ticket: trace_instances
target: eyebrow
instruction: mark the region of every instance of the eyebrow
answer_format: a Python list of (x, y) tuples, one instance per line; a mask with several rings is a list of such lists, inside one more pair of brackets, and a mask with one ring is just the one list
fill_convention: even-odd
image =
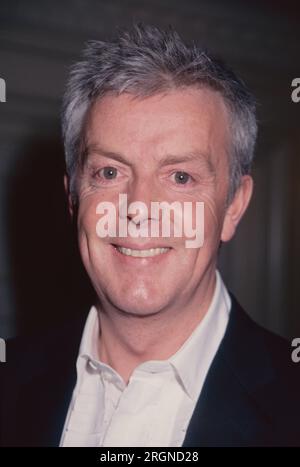
[(196, 152), (192, 152), (190, 153), (182, 154), (177, 156), (175, 155), (166, 155), (161, 162), (161, 165), (165, 166), (166, 165), (171, 165), (179, 163), (190, 162), (203, 162), (207, 165), (210, 170), (214, 170), (210, 159), (208, 155), (204, 155), (203, 153)]
[(87, 146), (84, 152), (84, 156), (85, 160), (89, 155), (94, 154), (108, 158), (113, 159), (119, 162), (129, 166), (132, 167), (133, 164), (125, 157), (122, 154), (111, 151), (108, 151), (96, 145), (91, 145)]
[[(215, 169), (208, 155), (196, 151), (184, 154), (178, 155), (174, 155), (170, 154), (163, 157), (159, 164), (163, 167), (164, 166), (173, 165), (186, 162), (204, 162), (206, 166), (210, 173), (215, 174)], [(97, 145), (90, 145), (86, 147), (84, 153), (86, 158), (91, 154), (97, 154), (101, 156), (115, 160), (131, 167), (133, 166), (132, 162), (123, 155), (117, 152), (112, 151), (108, 151), (102, 148)]]

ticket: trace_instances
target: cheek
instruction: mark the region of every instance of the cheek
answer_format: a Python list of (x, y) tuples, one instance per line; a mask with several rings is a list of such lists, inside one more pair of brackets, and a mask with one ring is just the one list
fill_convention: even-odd
[(215, 236), (215, 235), (220, 236), (222, 228), (222, 224), (223, 214), (221, 209), (216, 200), (211, 196), (205, 196), (204, 200), (204, 214), (205, 234), (205, 238), (208, 239)]
[(96, 196), (91, 196), (80, 200), (78, 215), (78, 233), (84, 233), (89, 236), (96, 235), (96, 226), (99, 216), (96, 211), (99, 201)]
[(97, 223), (96, 204), (98, 203), (85, 201), (80, 202), (78, 213), (77, 224), (78, 238), (79, 246), (82, 258), (85, 265), (90, 260), (89, 253), (94, 243), (97, 239), (96, 234), (96, 223)]
[(95, 230), (95, 224), (96, 220), (92, 210), (90, 211), (85, 211), (81, 213), (79, 211), (78, 218), (78, 231), (79, 239), (81, 239), (84, 237), (91, 237), (93, 234)]

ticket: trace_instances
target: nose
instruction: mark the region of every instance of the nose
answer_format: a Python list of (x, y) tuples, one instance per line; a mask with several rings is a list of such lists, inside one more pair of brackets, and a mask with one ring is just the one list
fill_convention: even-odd
[[(127, 217), (128, 221), (131, 221), (137, 224), (141, 224), (152, 219), (151, 214), (151, 202), (158, 201), (159, 197), (154, 183), (146, 177), (140, 178), (136, 177), (135, 179), (128, 188), (127, 196), (127, 200), (128, 206), (127, 213), (123, 212), (123, 217)], [(122, 218), (122, 213), (120, 213), (120, 214)]]

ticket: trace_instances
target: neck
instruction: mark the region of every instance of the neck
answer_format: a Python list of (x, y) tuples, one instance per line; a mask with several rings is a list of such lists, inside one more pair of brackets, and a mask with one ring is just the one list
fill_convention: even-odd
[(132, 373), (137, 366), (146, 361), (153, 360), (164, 360), (170, 358), (181, 347), (204, 317), (211, 302), (215, 287), (215, 272), (204, 287), (205, 291), (200, 298), (198, 292), (187, 302), (181, 303), (154, 314), (146, 316), (139, 316), (111, 308), (102, 307), (99, 311), (101, 334), (99, 341), (99, 356), (102, 361), (115, 369), (127, 384)]

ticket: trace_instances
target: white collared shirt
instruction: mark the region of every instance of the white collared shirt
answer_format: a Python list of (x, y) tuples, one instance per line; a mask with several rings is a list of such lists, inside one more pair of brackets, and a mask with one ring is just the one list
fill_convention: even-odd
[(226, 330), (231, 306), (231, 300), (220, 275), (217, 270), (215, 291), (209, 308), (202, 320), (178, 351), (169, 359), (161, 361), (148, 361), (141, 364), (134, 370), (127, 385), (116, 371), (108, 365), (101, 362), (97, 357), (97, 341), (99, 337), (99, 316), (95, 307), (91, 308), (85, 325), (77, 361), (77, 381), (67, 415), (61, 439), (60, 446), (121, 447), (176, 447), (182, 445), (189, 422), (202, 389), (206, 376)]

